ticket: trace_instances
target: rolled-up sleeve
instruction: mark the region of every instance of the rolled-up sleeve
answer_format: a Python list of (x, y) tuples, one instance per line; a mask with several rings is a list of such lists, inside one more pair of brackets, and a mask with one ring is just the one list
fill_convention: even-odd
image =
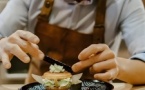
[(130, 52), (132, 56), (131, 55), (131, 59), (135, 58), (138, 59), (145, 61), (145, 12), (144, 7), (141, 0), (126, 0), (126, 2), (122, 11), (123, 11), (122, 14), (121, 31), (122, 29), (123, 38), (125, 41), (129, 51)]

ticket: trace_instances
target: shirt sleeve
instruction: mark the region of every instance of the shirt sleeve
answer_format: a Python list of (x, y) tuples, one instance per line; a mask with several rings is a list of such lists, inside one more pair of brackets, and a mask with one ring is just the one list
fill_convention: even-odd
[(137, 58), (141, 60), (145, 61), (145, 12), (143, 4), (141, 0), (125, 0), (126, 4), (125, 2), (123, 9), (122, 10), (122, 15), (121, 19), (122, 17), (121, 26), (120, 24), (123, 36), (123, 40), (124, 39), (129, 51), (130, 52), (132, 56), (131, 58)]
[(6, 6), (2, 12), (1, 11), (0, 18), (0, 37), (3, 37), (8, 36), (13, 33), (17, 30), (24, 29), (24, 27), (28, 24), (26, 24), (28, 20), (27, 21), (28, 17), (28, 12), (29, 8), (27, 3), (32, 0), (9, 0)]
[(130, 58), (131, 60), (136, 59), (140, 60), (145, 61), (145, 53), (139, 53), (135, 55), (134, 55)]

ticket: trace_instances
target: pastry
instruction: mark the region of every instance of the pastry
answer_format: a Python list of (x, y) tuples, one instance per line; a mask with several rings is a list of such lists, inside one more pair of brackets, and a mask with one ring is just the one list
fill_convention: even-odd
[(51, 65), (49, 69), (50, 69), (50, 70), (44, 73), (42, 77), (44, 79), (42, 80), (44, 85), (47, 89), (48, 90), (68, 90), (72, 84), (72, 77), (71, 79), (72, 75), (70, 72), (64, 71), (66, 70), (62, 67), (64, 66), (60, 66), (55, 64), (53, 65)]

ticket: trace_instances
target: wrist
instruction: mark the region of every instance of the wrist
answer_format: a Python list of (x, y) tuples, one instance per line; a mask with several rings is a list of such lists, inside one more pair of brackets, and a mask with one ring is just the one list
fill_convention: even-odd
[(127, 82), (125, 81), (129, 81), (125, 79), (127, 79), (127, 75), (128, 75), (130, 71), (129, 72), (130, 60), (129, 59), (125, 59), (123, 58), (117, 57), (116, 61), (117, 61), (118, 75), (116, 77), (117, 79)]
[(119, 59), (117, 60), (119, 64), (118, 66), (119, 70), (119, 75), (118, 73), (117, 79), (118, 79), (125, 82), (133, 84), (145, 84), (145, 80), (143, 79), (145, 75), (145, 63), (139, 60), (133, 60), (121, 58), (117, 58)]

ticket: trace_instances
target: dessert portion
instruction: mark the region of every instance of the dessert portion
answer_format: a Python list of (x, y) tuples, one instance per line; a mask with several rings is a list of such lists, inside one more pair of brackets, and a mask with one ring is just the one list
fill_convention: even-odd
[(64, 66), (60, 66), (55, 64), (53, 65), (51, 65), (49, 69), (49, 71), (45, 72), (42, 77), (43, 78), (42, 81), (44, 86), (49, 90), (67, 90), (71, 87), (72, 83), (72, 74), (70, 72), (64, 71), (66, 70), (62, 67)]

